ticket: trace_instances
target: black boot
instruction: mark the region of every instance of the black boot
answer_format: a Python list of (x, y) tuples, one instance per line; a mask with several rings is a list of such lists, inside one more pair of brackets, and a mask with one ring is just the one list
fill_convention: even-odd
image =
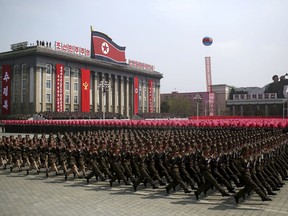
[(234, 197), (236, 204), (240, 203), (239, 202), (239, 199), (235, 194)]

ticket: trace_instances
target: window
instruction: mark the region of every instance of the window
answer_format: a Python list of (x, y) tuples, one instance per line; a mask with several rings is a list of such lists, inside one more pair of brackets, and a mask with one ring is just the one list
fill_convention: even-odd
[(18, 65), (15, 65), (13, 70), (14, 74), (14, 76), (18, 76), (19, 74), (19, 69)]
[(79, 70), (77, 69), (72, 69), (71, 76), (77, 78), (79, 77)]
[(26, 98), (27, 98), (26, 93), (27, 92), (22, 92), (21, 103), (23, 103)]
[(69, 95), (65, 95), (65, 104), (70, 104), (70, 96)]
[(78, 82), (75, 82), (74, 85), (74, 91), (78, 91)]
[(74, 96), (74, 104), (78, 104), (78, 96)]
[(22, 91), (25, 90), (26, 90), (27, 86), (27, 84), (26, 79), (23, 79), (22, 82)]
[(48, 65), (50, 64), (46, 65), (46, 73), (47, 75), (51, 75), (52, 73), (52, 65)]
[(51, 94), (46, 94), (46, 103), (51, 103)]
[(22, 68), (21, 73), (22, 71), (22, 76), (28, 75), (27, 74), (27, 69), (26, 64), (22, 64)]
[(69, 81), (65, 81), (65, 90), (69, 91), (70, 89), (70, 85)]
[(65, 67), (64, 72), (64, 76), (70, 77), (70, 68), (69, 67)]
[(13, 102), (16, 103), (18, 99), (18, 95), (16, 94), (14, 94), (13, 97)]
[(51, 80), (46, 80), (46, 87), (47, 89), (51, 89)]

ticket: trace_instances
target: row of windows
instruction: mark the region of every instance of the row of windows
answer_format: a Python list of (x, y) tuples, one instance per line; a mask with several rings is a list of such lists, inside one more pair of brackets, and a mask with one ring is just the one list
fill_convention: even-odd
[[(65, 90), (70, 91), (70, 82), (69, 81), (65, 81)], [(78, 82), (74, 82), (73, 85), (73, 89), (74, 91), (78, 91), (78, 86), (79, 86)]]
[[(50, 93), (47, 93), (46, 96), (46, 103), (52, 103), (52, 97)], [(65, 95), (65, 104), (70, 104), (70, 95)], [(79, 98), (76, 94), (74, 97), (73, 103), (74, 101), (74, 104), (79, 104)]]

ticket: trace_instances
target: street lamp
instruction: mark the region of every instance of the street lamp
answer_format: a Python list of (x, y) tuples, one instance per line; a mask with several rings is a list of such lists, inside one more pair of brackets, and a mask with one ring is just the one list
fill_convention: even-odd
[(203, 101), (202, 100), (202, 97), (198, 94), (196, 94), (193, 99), (194, 99), (195, 102), (196, 100), (196, 108), (197, 112), (196, 110), (197, 115), (197, 119), (198, 121), (199, 111), (199, 102)]
[(109, 83), (107, 81), (103, 81), (103, 79), (99, 84), (99, 89), (101, 89), (102, 95), (102, 99), (103, 115), (103, 121), (105, 118), (105, 110), (106, 108), (104, 103), (106, 95), (107, 91), (108, 93), (109, 87)]
[[(285, 103), (287, 100), (288, 99), (283, 99), (283, 109), (282, 107), (283, 114), (283, 118), (284, 120), (285, 112)], [(288, 111), (287, 110), (287, 112), (288, 112)]]
[[(207, 116), (207, 113), (211, 113), (206, 111), (209, 111), (209, 105), (208, 100), (205, 100), (205, 116)], [(207, 108), (208, 106), (208, 110)]]

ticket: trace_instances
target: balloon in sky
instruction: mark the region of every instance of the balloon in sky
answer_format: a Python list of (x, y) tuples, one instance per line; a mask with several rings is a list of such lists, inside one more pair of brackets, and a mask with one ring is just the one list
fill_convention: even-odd
[(202, 43), (206, 46), (210, 46), (213, 42), (213, 39), (210, 37), (205, 37), (202, 39)]

